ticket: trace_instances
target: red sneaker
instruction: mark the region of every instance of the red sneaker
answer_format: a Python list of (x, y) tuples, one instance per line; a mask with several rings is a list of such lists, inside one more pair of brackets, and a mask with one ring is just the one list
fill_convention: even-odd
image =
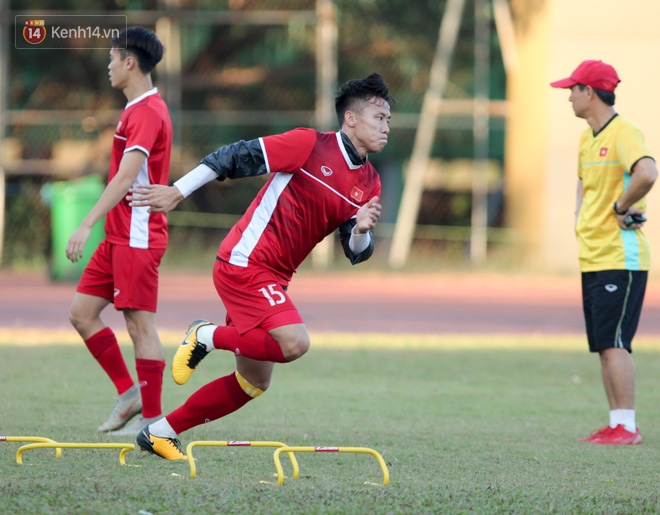
[(583, 438), (577, 440), (583, 442), (592, 442), (596, 439), (606, 435), (614, 430), (608, 424), (596, 430), (591, 431), (590, 436)]
[(623, 425), (619, 424), (615, 428), (599, 437), (592, 440), (592, 443), (603, 445), (634, 445), (641, 444), (642, 441), (639, 429), (637, 427), (635, 433), (627, 431)]

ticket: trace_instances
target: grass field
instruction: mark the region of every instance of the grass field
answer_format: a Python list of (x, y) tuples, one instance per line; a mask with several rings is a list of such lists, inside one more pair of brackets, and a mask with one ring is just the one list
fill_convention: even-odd
[[(277, 366), (270, 391), (226, 419), (192, 429), (181, 436), (183, 446), (193, 440), (279, 440), (292, 445), (367, 446), (380, 452), (388, 464), (392, 482), (387, 486), (367, 485), (383, 481), (379, 466), (370, 455), (298, 454), (301, 476), (276, 486), (271, 449), (196, 448), (197, 477), (191, 478), (187, 462), (168, 462), (136, 450), (126, 454), (126, 467), (119, 464), (118, 451), (65, 449), (59, 460), (51, 449), (26, 451), (23, 466), (14, 461), (18, 443), (0, 443), (0, 513), (221, 513), (360, 513), (659, 513), (660, 472), (660, 341), (638, 340), (635, 355), (638, 373), (638, 421), (645, 442), (640, 446), (617, 448), (575, 442), (606, 422), (607, 411), (596, 358), (585, 351), (583, 337), (437, 337), (314, 335), (311, 351), (295, 364)], [(0, 336), (0, 435), (37, 435), (65, 442), (134, 441), (129, 438), (99, 436), (95, 429), (113, 407), (113, 389), (91, 357), (75, 339), (56, 334), (26, 337), (6, 333)], [(181, 404), (197, 387), (232, 370), (232, 355), (218, 352), (210, 355), (186, 386), (176, 386), (166, 372), (163, 403), (166, 413)], [(165, 335), (167, 361), (171, 362), (178, 336)], [(285, 457), (282, 462), (288, 475), (291, 469)], [(123, 346), (130, 363), (133, 351)]]

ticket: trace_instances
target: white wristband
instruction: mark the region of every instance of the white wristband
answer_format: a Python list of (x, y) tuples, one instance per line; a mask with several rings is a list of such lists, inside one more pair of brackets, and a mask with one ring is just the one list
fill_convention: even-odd
[(201, 164), (182, 177), (173, 184), (180, 191), (184, 198), (188, 197), (193, 192), (202, 186), (218, 177), (217, 173), (205, 164)]
[(349, 241), (349, 247), (354, 254), (359, 254), (365, 250), (369, 245), (371, 241), (371, 234), (370, 232), (359, 234), (355, 232), (355, 227), (353, 227)]

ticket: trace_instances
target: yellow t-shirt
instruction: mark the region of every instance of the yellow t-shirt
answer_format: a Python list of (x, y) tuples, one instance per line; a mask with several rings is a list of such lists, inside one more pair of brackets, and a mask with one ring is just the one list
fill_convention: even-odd
[[(650, 257), (648, 241), (641, 230), (624, 230), (619, 227), (613, 209), (613, 205), (626, 189), (632, 176), (630, 172), (633, 166), (643, 157), (652, 157), (645, 143), (642, 132), (636, 127), (619, 116), (615, 116), (596, 136), (590, 128), (581, 135), (578, 172), (583, 188), (583, 199), (577, 222), (576, 231), (580, 246), (579, 259), (582, 272), (609, 270), (648, 270), (650, 266)], [(643, 198), (634, 205), (644, 211), (647, 201)]]

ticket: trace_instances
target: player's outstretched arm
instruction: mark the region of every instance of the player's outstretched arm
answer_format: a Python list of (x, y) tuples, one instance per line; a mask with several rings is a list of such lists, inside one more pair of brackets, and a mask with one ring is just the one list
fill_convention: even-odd
[(146, 185), (137, 185), (129, 190), (130, 195), (126, 197), (131, 207), (150, 206), (149, 212), (154, 213), (158, 212), (167, 213), (176, 207), (183, 199), (188, 197), (193, 192), (205, 184), (213, 180), (218, 178), (217, 173), (203, 163), (175, 182), (173, 186), (157, 185), (158, 184)]
[(220, 148), (217, 152), (210, 154), (203, 159), (201, 164), (178, 180), (170, 187), (162, 185), (139, 185), (130, 189), (127, 198), (130, 206), (149, 206), (149, 213), (161, 212), (167, 213), (176, 207), (181, 200), (188, 197), (191, 193), (212, 180), (220, 180), (261, 175), (267, 172), (266, 164), (259, 140), (252, 140), (247, 142), (242, 141)]

